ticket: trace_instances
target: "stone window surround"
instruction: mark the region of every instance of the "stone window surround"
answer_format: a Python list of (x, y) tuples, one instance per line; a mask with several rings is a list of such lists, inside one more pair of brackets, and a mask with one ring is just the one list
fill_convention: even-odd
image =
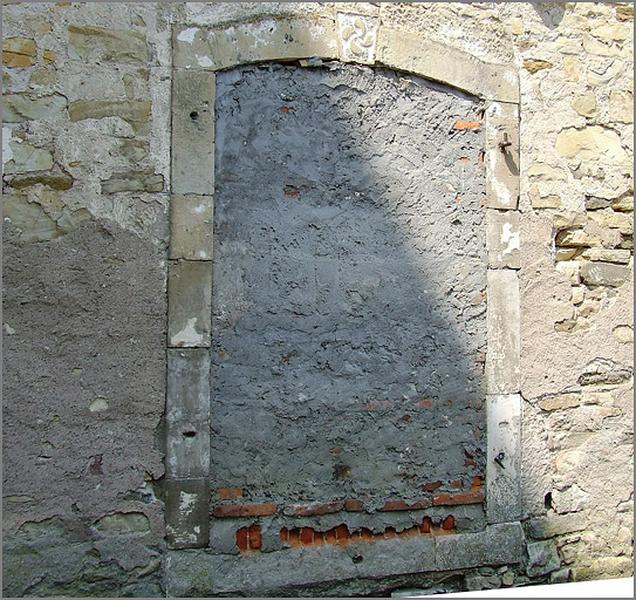
[[(523, 534), (520, 523), (521, 413), (519, 355), (520, 349), (519, 270), (519, 95), (516, 69), (510, 65), (492, 64), (410, 32), (387, 28), (374, 16), (338, 13), (336, 18), (263, 17), (212, 27), (174, 26), (173, 36), (170, 248), (168, 266), (168, 315), (166, 425), (166, 532), (169, 548), (205, 548), (208, 543), (209, 505), (209, 384), (211, 321), (214, 160), (214, 134), (215, 72), (253, 63), (272, 61), (299, 61), (300, 66), (311, 66), (316, 58), (376, 66), (406, 72), (456, 88), (485, 101), (484, 127), (486, 180), (487, 274), (487, 353), (485, 366), (487, 426), (486, 508), (487, 526), (483, 532), (449, 535), (434, 541), (426, 539), (408, 540), (427, 556), (417, 571), (476, 566), (480, 564), (508, 564), (523, 561)], [(397, 572), (378, 561), (376, 576)], [(476, 543), (481, 549), (482, 562), (470, 557)], [(400, 540), (385, 540), (377, 544), (405, 544)], [(290, 578), (296, 557), (288, 559)], [(348, 560), (354, 577), (358, 568)], [(347, 552), (337, 547), (330, 552)]]

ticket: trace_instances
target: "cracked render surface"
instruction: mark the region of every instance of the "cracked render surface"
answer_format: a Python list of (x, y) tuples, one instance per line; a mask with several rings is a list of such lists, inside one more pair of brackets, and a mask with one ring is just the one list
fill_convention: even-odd
[(483, 355), (486, 339), (484, 185), (481, 130), (456, 128), (457, 121), (479, 121), (480, 102), (420, 79), (384, 70), (334, 63), (314, 69), (275, 64), (237, 68), (217, 75), (217, 107), (211, 419), (212, 487), (242, 487), (253, 500), (327, 500), (345, 495), (380, 504), (388, 497), (415, 499), (423, 482), (469, 480), (484, 471)]

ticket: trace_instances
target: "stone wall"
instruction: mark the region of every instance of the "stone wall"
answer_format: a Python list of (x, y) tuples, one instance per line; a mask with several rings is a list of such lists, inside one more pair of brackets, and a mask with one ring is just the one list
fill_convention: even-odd
[[(632, 574), (632, 410), (633, 7), (627, 3), (383, 4), (222, 4), (19, 3), (5, 8), (3, 49), (4, 339), (4, 581), (7, 595), (157, 595), (249, 590), (255, 574), (233, 555), (215, 557), (216, 584), (195, 567), (211, 564), (206, 556), (189, 551), (166, 552), (163, 525), (163, 417), (165, 388), (165, 289), (170, 191), (171, 35), (173, 25), (210, 26), (254, 15), (300, 14), (334, 19), (337, 12), (378, 15), (382, 23), (467, 53), (490, 63), (513, 63), (520, 76), (520, 233), (522, 449), (522, 519), (525, 536), (525, 558), (521, 564), (507, 565), (504, 557), (466, 538), (473, 563), (448, 560), (447, 538), (438, 536), (433, 546), (435, 573), (412, 575), (428, 562), (419, 538), (398, 537), (388, 554), (378, 543), (361, 564), (350, 551), (358, 575), (344, 584), (327, 583), (331, 570), (304, 589), (290, 584), (285, 593), (378, 593), (412, 586), (434, 590), (479, 588)], [(335, 549), (326, 545), (316, 553), (321, 565), (334, 565)], [(374, 564), (395, 565), (383, 580), (374, 579)], [(257, 535), (247, 523), (238, 543), (250, 545)], [(274, 579), (265, 577), (259, 590), (282, 592)], [(264, 551), (267, 573), (277, 569)]]

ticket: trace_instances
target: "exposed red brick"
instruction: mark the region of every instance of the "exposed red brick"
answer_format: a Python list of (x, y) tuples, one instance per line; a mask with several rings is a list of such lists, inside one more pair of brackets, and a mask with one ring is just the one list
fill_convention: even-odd
[(470, 129), (478, 129), (481, 125), (481, 121), (473, 121), (457, 120), (452, 127), (455, 129), (461, 130)]
[(292, 547), (296, 547), (301, 545), (300, 534), (300, 530), (299, 528), (295, 528), (289, 531), (289, 540), (288, 538), (289, 543)]
[(424, 509), (430, 507), (431, 503), (427, 498), (424, 498), (409, 504), (402, 500), (389, 500), (384, 503), (383, 507), (378, 510), (385, 511), (398, 511), (415, 510)]
[(300, 533), (300, 540), (302, 544), (307, 545), (314, 543), (314, 532), (312, 528), (308, 527), (302, 527)]
[(472, 481), (470, 486), (470, 490), (473, 491), (477, 491), (482, 486), (483, 482), (483, 477), (481, 476), (475, 476)]
[(293, 505), (287, 506), (284, 510), (284, 514), (292, 516), (316, 516), (334, 513), (343, 510), (344, 506), (344, 502), (340, 501), (328, 503), (315, 503), (307, 505)]
[(230, 500), (238, 498), (243, 496), (243, 489), (239, 488), (217, 488), (216, 491), (216, 495), (222, 500)]
[(289, 540), (289, 531), (286, 527), (282, 527), (280, 531), (279, 536), (281, 540), (281, 541), (286, 542)]
[(336, 528), (332, 528), (325, 533), (325, 542), (331, 544), (336, 543), (337, 539), (337, 537)]
[(345, 510), (351, 512), (360, 512), (364, 511), (364, 506), (362, 501), (354, 499), (347, 499), (344, 504)]
[(392, 538), (397, 537), (397, 533), (394, 527), (389, 527), (385, 529), (384, 533), (384, 537), (387, 538)]
[(422, 522), (419, 528), (421, 534), (427, 534), (431, 532), (431, 519), (428, 517), (424, 517)]
[(227, 504), (218, 505), (212, 510), (215, 517), (223, 518), (228, 517), (245, 517), (268, 516), (277, 513), (277, 506), (272, 503), (265, 503), (261, 504), (241, 504), (225, 505)]
[(371, 541), (374, 539), (374, 535), (371, 529), (363, 528), (360, 531), (360, 538), (364, 541)]
[(405, 414), (399, 418), (399, 421), (404, 422), (410, 422), (412, 417), (410, 416), (412, 415)]
[(347, 525), (338, 525), (335, 529), (336, 533), (336, 539), (337, 543), (346, 543), (349, 541), (350, 535)]
[(246, 551), (248, 548), (248, 528), (244, 527), (238, 529), (236, 533), (236, 544), (240, 551)]
[(300, 194), (300, 190), (299, 190), (293, 186), (286, 186), (284, 190), (284, 194), (287, 196), (294, 197), (298, 196)]
[(281, 113), (285, 113), (285, 114), (290, 112), (290, 108), (287, 106), (283, 106), (279, 108), (279, 110)]
[(253, 550), (260, 550), (262, 542), (261, 530), (259, 524), (252, 524), (248, 530), (248, 534), (249, 548)]
[(483, 502), (484, 498), (484, 494), (482, 489), (476, 489), (467, 492), (447, 493), (442, 493), (438, 494), (433, 497), (433, 506), (446, 505), (478, 504)]
[(325, 543), (325, 536), (324, 532), (314, 531), (314, 544), (316, 545), (320, 545), (324, 543)]
[(422, 408), (432, 408), (433, 403), (432, 399), (428, 399), (426, 398), (420, 400), (416, 402), (417, 406), (421, 407)]
[(442, 521), (441, 528), (444, 530), (449, 531), (454, 529), (455, 527), (455, 520), (453, 516), (449, 515)]
[(442, 486), (442, 482), (438, 480), (434, 482), (422, 484), (420, 487), (423, 491), (427, 492), (431, 492)]
[(403, 530), (398, 533), (399, 538), (400, 537), (411, 537), (416, 536), (420, 534), (418, 526), (414, 526)]

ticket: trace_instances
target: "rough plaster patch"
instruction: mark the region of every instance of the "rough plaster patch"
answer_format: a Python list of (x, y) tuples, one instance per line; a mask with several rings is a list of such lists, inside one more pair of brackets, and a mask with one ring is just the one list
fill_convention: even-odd
[(171, 344), (175, 346), (185, 345), (192, 346), (196, 346), (202, 343), (204, 339), (204, 336), (196, 331), (197, 317), (187, 319), (187, 325), (179, 332), (171, 338)]
[(197, 28), (188, 28), (183, 30), (178, 34), (177, 39), (180, 41), (191, 44), (194, 40), (195, 35), (200, 30)]
[(510, 223), (504, 223), (502, 229), (501, 241), (503, 246), (502, 254), (510, 254), (515, 250), (519, 250), (520, 246), (520, 236), (519, 231), (514, 231), (513, 225)]

